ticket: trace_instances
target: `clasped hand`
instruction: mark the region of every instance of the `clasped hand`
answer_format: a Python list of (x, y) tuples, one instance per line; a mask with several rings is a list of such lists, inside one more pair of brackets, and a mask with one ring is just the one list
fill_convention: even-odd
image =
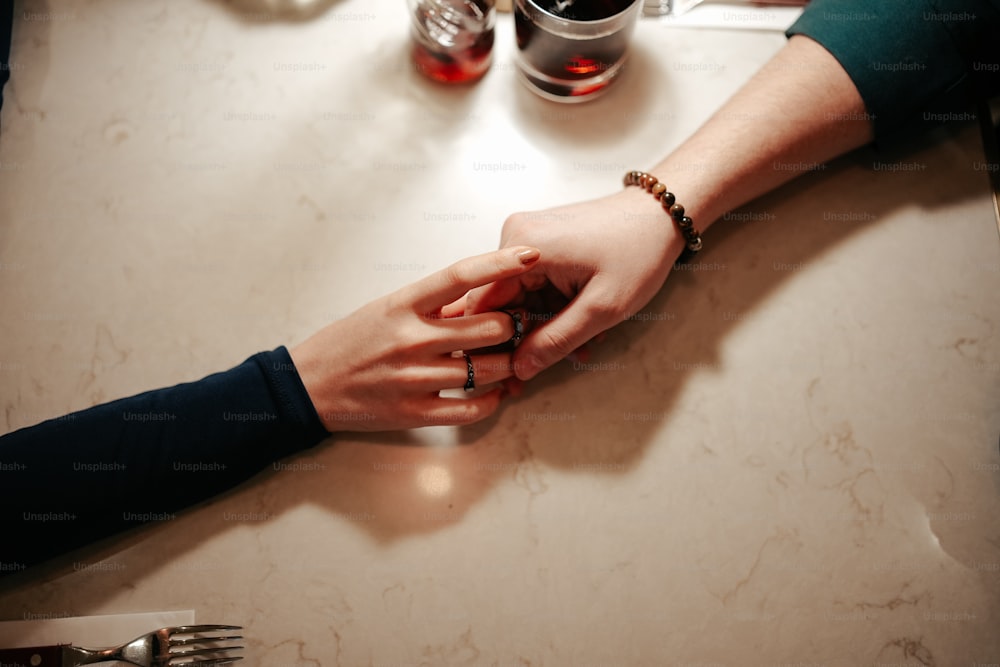
[[(684, 244), (682, 236), (649, 205), (648, 197), (634, 190), (537, 214), (513, 214), (504, 224), (500, 250), (464, 260), (367, 305), (342, 320), (332, 323), (290, 352), (322, 422), (329, 431), (369, 431), (403, 429), (431, 425), (472, 423), (495, 412), (505, 389), (503, 385), (461, 397), (439, 395), (443, 390), (464, 388), (470, 373), (464, 353), (469, 353), (476, 386), (483, 387), (515, 378), (525, 381), (583, 346), (586, 342), (642, 309), (661, 287)], [(515, 351), (494, 347), (511, 340), (515, 329), (510, 309), (527, 309), (525, 324), (538, 323)]]
[(517, 246), (466, 259), (371, 303), (327, 326), (290, 351), (293, 361), (320, 419), (328, 431), (376, 431), (404, 429), (432, 425), (463, 424), (479, 421), (496, 411), (504, 389), (500, 386), (459, 397), (440, 395), (443, 390), (467, 388), (471, 363), (476, 387), (498, 384), (513, 375), (510, 350), (496, 351), (496, 346), (509, 342), (515, 334), (514, 318), (503, 310), (465, 315), (465, 295), (472, 289), (523, 274), (537, 264), (541, 253), (533, 247)]

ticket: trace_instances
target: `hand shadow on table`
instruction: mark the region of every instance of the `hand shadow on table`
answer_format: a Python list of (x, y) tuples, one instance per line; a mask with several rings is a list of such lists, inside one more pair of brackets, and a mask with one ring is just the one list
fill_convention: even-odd
[[(256, 553), (243, 553), (244, 544), (226, 543), (215, 554), (244, 564), (279, 548), (283, 554), (309, 554), (324, 532), (334, 544), (341, 531), (357, 529), (381, 546), (439, 531), (465, 521), (468, 513), (501, 485), (521, 487), (525, 504), (547, 489), (550, 472), (594, 477), (622, 475), (641, 464), (657, 430), (682, 414), (709, 423), (713, 406), (678, 406), (678, 398), (694, 373), (721, 370), (720, 345), (742, 323), (721, 313), (749, 313), (796, 273), (773, 266), (805, 264), (905, 206), (931, 210), (984, 194), (984, 179), (951, 179), (960, 185), (949, 190), (934, 186), (941, 170), (966, 169), (976, 159), (967, 136), (927, 156), (925, 143), (905, 157), (912, 163), (929, 164), (925, 170), (874, 173), (872, 163), (894, 160), (865, 148), (756, 201), (711, 228), (709, 247), (695, 261), (722, 270), (675, 271), (644, 313), (614, 329), (586, 362), (563, 362), (526, 386), (525, 393), (487, 421), (457, 431), (457, 442), (427, 446), (418, 432), (338, 437), (308, 453), (281, 462), (240, 487), (182, 513), (177, 520), (151, 526), (93, 545), (0, 581), (7, 603), (37, 610), (37, 600), (64, 575), (73, 574), (73, 590), (65, 600), (76, 615), (100, 608), (105, 598), (171, 564), (216, 535), (258, 523), (226, 518), (253, 513), (266, 518), (253, 542)], [(273, 517), (318, 507), (324, 516), (287, 531), (271, 541), (266, 532)], [(854, 202), (864, 202), (868, 221), (843, 223), (817, 220), (819, 209), (849, 210)], [(110, 559), (129, 551), (128, 568), (77, 572), (76, 563)], [(705, 435), (694, 429), (681, 441), (662, 442), (657, 446), (712, 449)], [(888, 182), (894, 194), (885, 195)]]

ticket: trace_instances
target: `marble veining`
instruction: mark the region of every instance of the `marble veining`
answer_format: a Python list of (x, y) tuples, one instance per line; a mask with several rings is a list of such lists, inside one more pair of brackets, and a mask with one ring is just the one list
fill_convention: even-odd
[[(193, 608), (199, 621), (240, 623), (248, 639), (247, 665), (438, 666), (856, 667), (1000, 664), (1000, 349), (997, 338), (1000, 250), (975, 127), (959, 127), (899, 158), (927, 169), (886, 171), (882, 154), (863, 150), (735, 212), (711, 228), (698, 263), (676, 272), (649, 306), (612, 332), (587, 361), (568, 361), (535, 382), (491, 420), (469, 428), (339, 437), (307, 454), (275, 464), (248, 485), (194, 509), (0, 584), (0, 619)], [(511, 17), (500, 16), (494, 68), (477, 87), (453, 91), (426, 83), (406, 63), (406, 8), (395, 0), (342, 0), (337, 2), (26, 0), (17, 3), (12, 81), (6, 91), (0, 143), (0, 403), (5, 431), (148, 388), (197, 378), (263, 349), (299, 340), (322, 324), (460, 257), (495, 247), (504, 216), (615, 191), (623, 170), (650, 165), (684, 138), (781, 45), (780, 34), (680, 29), (648, 21), (639, 26), (630, 67), (607, 97), (569, 110), (534, 98), (514, 77)]]

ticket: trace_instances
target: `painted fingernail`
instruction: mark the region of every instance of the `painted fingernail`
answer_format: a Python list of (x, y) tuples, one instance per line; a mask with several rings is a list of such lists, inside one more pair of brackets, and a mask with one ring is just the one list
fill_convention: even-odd
[(530, 265), (537, 261), (540, 257), (540, 251), (535, 248), (527, 248), (517, 252), (517, 257), (523, 265)]

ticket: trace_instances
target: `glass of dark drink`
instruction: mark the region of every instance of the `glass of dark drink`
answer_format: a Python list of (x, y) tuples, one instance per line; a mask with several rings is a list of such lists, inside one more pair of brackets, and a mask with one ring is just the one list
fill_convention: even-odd
[(518, 51), (517, 65), (522, 78), (534, 92), (547, 99), (564, 102), (577, 102), (591, 99), (603, 93), (621, 72), (628, 54), (628, 46), (644, 0), (514, 0), (515, 25)]
[(411, 58), (417, 71), (434, 80), (445, 83), (466, 83), (476, 81), (484, 75), (491, 65), (494, 36), (495, 11), (494, 0), (409, 0), (408, 4), (411, 14)]

